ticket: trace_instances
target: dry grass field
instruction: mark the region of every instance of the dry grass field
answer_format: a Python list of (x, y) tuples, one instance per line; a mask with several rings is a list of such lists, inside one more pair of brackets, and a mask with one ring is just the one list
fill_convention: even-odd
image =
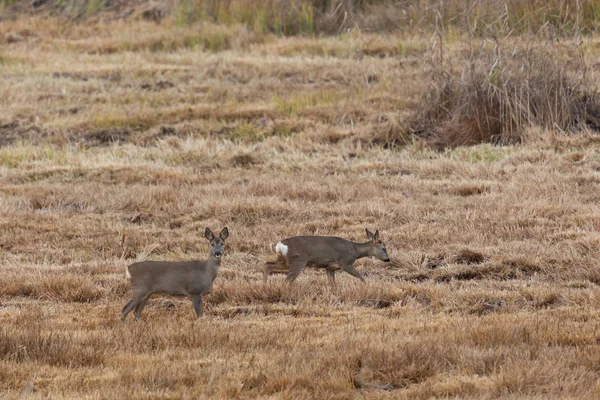
[[(439, 150), (423, 139), (409, 137), (405, 125), (427, 90), (431, 63), (441, 53), (437, 35), (367, 33), (356, 31), (336, 36), (279, 37), (234, 25), (156, 23), (135, 19), (66, 24), (55, 18), (34, 17), (0, 22), (0, 399), (126, 399), (266, 398), (281, 399), (494, 398), (577, 399), (600, 397), (600, 141), (591, 131), (575, 134), (535, 126), (525, 130), (519, 145), (499, 146), (488, 144)], [(158, 296), (149, 302), (139, 322), (118, 320), (130, 293), (123, 268), (138, 259), (181, 260), (207, 257), (206, 226), (216, 232), (227, 225), (231, 236), (213, 292), (205, 297), (205, 316), (196, 320), (190, 300)], [(272, 257), (276, 241), (294, 235), (333, 235), (364, 242), (366, 227), (380, 230), (393, 262), (362, 259), (356, 263), (368, 283), (339, 272), (337, 292), (331, 291), (324, 271), (306, 270), (289, 288), (280, 274), (262, 284), (262, 262)], [(570, 37), (550, 45), (572, 71), (580, 54), (593, 78), (600, 58), (600, 39), (590, 35), (581, 43)], [(491, 41), (448, 34), (444, 39), (444, 57), (459, 63), (473, 46), (495, 48)], [(535, 39), (514, 36), (501, 42), (506, 50)]]

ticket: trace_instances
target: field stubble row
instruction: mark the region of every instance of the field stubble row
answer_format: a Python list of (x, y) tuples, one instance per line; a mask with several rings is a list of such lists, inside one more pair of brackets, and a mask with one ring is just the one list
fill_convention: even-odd
[[(4, 106), (0, 158), (0, 385), (6, 397), (51, 398), (261, 398), (407, 398), (424, 397), (503, 398), (592, 398), (598, 394), (599, 217), (597, 207), (600, 164), (597, 139), (590, 130), (573, 135), (551, 128), (527, 127), (521, 146), (482, 145), (433, 150), (420, 140), (408, 140), (401, 146), (386, 140), (401, 133), (400, 124), (421, 98), (430, 39), (352, 33), (334, 38), (258, 38), (243, 28), (218, 28), (239, 39), (230, 48), (210, 51), (200, 45), (187, 47), (163, 25), (149, 34), (143, 22), (108, 30), (95, 25), (58, 28), (49, 18), (34, 25), (24, 20), (3, 22), (0, 29), (20, 31), (25, 40), (0, 48), (0, 102)], [(164, 298), (151, 300), (141, 323), (119, 323), (119, 313), (129, 294), (123, 267), (137, 259), (175, 260), (205, 257), (204, 227), (230, 228), (227, 253), (212, 293), (206, 297), (206, 317), (194, 322), (190, 302)], [(366, 227), (380, 229), (392, 260), (388, 266), (366, 259), (356, 264), (368, 281), (365, 285), (340, 273), (338, 292), (330, 291), (323, 271), (305, 271), (291, 288), (275, 277), (267, 286), (261, 282), (262, 262), (273, 255), (272, 246), (284, 237), (301, 234), (335, 235), (360, 242)], [(464, 55), (470, 45), (458, 39), (445, 47), (447, 57)], [(594, 38), (582, 45), (589, 60), (595, 58)], [(574, 44), (557, 43), (559, 54), (570, 54)], [(199, 35), (192, 26), (176, 32)]]

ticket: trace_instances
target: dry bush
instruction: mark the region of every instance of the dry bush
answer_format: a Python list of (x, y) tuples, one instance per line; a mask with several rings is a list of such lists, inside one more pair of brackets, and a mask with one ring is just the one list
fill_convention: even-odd
[[(468, 31), (480, 35), (504, 35), (510, 32), (523, 33), (537, 33), (541, 30), (554, 35), (569, 35), (575, 32), (595, 32), (599, 24), (598, 10), (600, 6), (597, 0), (581, 0), (574, 3), (562, 0), (465, 1), (453, 0), (441, 2), (433, 0), (413, 0), (398, 2), (387, 0), (240, 0), (224, 2), (213, 0), (187, 0), (152, 2), (143, 0), (132, 2), (117, 0), (106, 1), (88, 0), (73, 2), (36, 0), (30, 3), (6, 1), (2, 5), (7, 16), (12, 17), (25, 13), (61, 15), (75, 20), (101, 18), (105, 20), (135, 18), (161, 23), (167, 16), (172, 16), (177, 24), (188, 24), (200, 21), (208, 21), (223, 24), (242, 24), (257, 32), (269, 32), (285, 35), (308, 34), (340, 34), (356, 27), (372, 32), (385, 32), (392, 31), (415, 32), (432, 31), (441, 26), (448, 30)], [(26, 31), (20, 36), (28, 36)]]
[(454, 72), (451, 64), (437, 65), (432, 71), (430, 78), (430, 88), (410, 123), (411, 132), (418, 137), (428, 139), (433, 146), (441, 148), (471, 145), (482, 143), (513, 144), (522, 142), (529, 127), (534, 126), (571, 132), (589, 129), (594, 131), (600, 129), (600, 97), (583, 68), (571, 72), (556, 53), (544, 50), (520, 50), (509, 57), (498, 50), (492, 58), (485, 52), (466, 61), (460, 72)]
[(412, 137), (408, 128), (407, 127), (405, 122), (401, 122), (399, 116), (395, 116), (390, 114), (391, 115), (376, 115), (370, 122), (366, 137), (370, 143), (381, 145), (385, 148), (391, 147), (402, 146), (406, 145), (412, 142)]
[(262, 162), (257, 157), (250, 153), (240, 153), (232, 156), (229, 160), (232, 166), (246, 168), (250, 167), (257, 164), (259, 164)]
[(485, 255), (480, 252), (469, 249), (462, 249), (453, 256), (452, 261), (459, 264), (479, 264), (489, 259)]
[(595, 0), (582, 0), (574, 3), (560, 0), (549, 0), (475, 1), (467, 1), (453, 0), (441, 2), (433, 0), (420, 1), (416, 0), (399, 2), (362, 2), (371, 4), (355, 15), (358, 25), (364, 29), (378, 31), (434, 31), (442, 27), (449, 31), (469, 32), (478, 36), (504, 36), (511, 33), (526, 34), (545, 32), (554, 35), (568, 35), (581, 32), (592, 33), (596, 31), (599, 25), (598, 8), (600, 4)]
[(451, 188), (449, 192), (456, 195), (466, 197), (468, 196), (479, 195), (486, 193), (490, 191), (489, 185), (476, 183), (470, 183), (468, 184), (463, 184), (453, 188)]

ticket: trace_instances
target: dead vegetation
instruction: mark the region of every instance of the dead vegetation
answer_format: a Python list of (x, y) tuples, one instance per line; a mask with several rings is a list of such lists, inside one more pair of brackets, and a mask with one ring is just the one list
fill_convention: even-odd
[(419, 109), (409, 124), (412, 133), (430, 140), (433, 145), (441, 148), (471, 145), (480, 143), (515, 144), (527, 140), (527, 129), (532, 126), (569, 132), (596, 131), (600, 128), (600, 97), (592, 82), (584, 60), (580, 59), (578, 67), (569, 71), (566, 63), (553, 51), (529, 48), (514, 51), (506, 56), (505, 51), (497, 46), (493, 55), (483, 51), (464, 61), (460, 71), (455, 72), (451, 62), (436, 65), (430, 75), (430, 86)]
[(238, 1), (196, 0), (160, 1), (137, 0), (133, 1), (115, 0), (83, 0), (79, 1), (37, 0), (26, 2), (3, 0), (0, 4), (0, 8), (8, 18), (15, 18), (22, 14), (59, 16), (77, 22), (93, 20), (107, 22), (123, 19), (141, 20), (156, 24), (174, 21), (179, 25), (209, 22), (224, 25), (243, 25), (256, 32), (281, 35), (316, 34), (336, 35), (355, 28), (370, 32), (391, 32), (398, 31), (422, 34), (442, 27), (448, 31), (471, 32), (479, 36), (502, 36), (510, 33), (529, 34), (542, 32), (552, 36), (568, 36), (578, 32), (591, 33), (599, 27), (598, 0), (580, 0), (574, 3), (562, 0), (496, 1), (481, 2), (453, 0), (441, 2), (433, 0), (413, 0), (398, 2), (386, 0), (257, 0)]
[[(593, 123), (597, 44), (595, 35), (578, 42), (565, 37), (550, 46), (556, 61), (535, 59), (530, 69), (523, 51), (530, 39), (511, 37), (500, 43), (504, 54), (490, 75), (494, 52), (471, 58), (470, 46), (481, 46), (477, 34), (457, 38), (445, 33), (443, 55), (451, 65), (441, 82), (452, 82), (453, 115), (440, 113), (431, 138), (446, 141), (442, 152), (431, 148), (432, 141), (408, 135), (408, 121), (428, 88), (426, 71), (440, 54), (439, 42), (421, 36), (381, 35), (356, 31), (336, 37), (277, 37), (240, 25), (169, 25), (169, 17), (148, 19), (65, 25), (52, 18), (5, 20), (0, 25), (0, 37), (15, 31), (23, 38), (0, 48), (0, 119), (0, 397), (7, 398), (333, 398), (597, 398), (600, 286), (600, 220), (597, 210), (600, 163)], [(205, 257), (204, 227), (228, 225), (231, 234), (220, 274), (206, 300), (206, 316), (196, 322), (188, 299), (158, 298), (150, 300), (140, 323), (119, 323), (119, 313), (130, 292), (123, 268), (138, 259), (179, 260)], [(290, 288), (279, 275), (262, 284), (262, 265), (280, 239), (299, 234), (334, 235), (361, 241), (365, 227), (378, 227), (393, 262), (357, 261), (366, 284), (339, 273), (337, 292), (331, 292), (324, 271), (306, 270)], [(485, 126), (486, 116), (508, 122), (499, 131), (509, 139), (500, 147), (491, 132), (470, 127)], [(214, 27), (214, 37), (233, 38), (214, 48), (185, 40), (206, 37)], [(496, 99), (517, 118), (507, 117), (466, 89), (476, 88), (484, 99)], [(459, 135), (484, 136), (486, 143), (455, 148)], [(487, 112), (477, 124), (464, 124), (463, 117), (480, 109)], [(455, 75), (467, 59), (475, 59), (474, 75)], [(538, 82), (537, 70), (558, 73)], [(547, 96), (551, 104), (542, 110), (538, 100)]]

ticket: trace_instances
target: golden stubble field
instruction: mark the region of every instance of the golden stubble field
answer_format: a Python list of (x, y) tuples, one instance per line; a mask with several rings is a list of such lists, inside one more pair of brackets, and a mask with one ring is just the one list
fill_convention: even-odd
[[(432, 47), (430, 38), (353, 33), (332, 38), (279, 38), (251, 33), (242, 28), (205, 25), (183, 28), (139, 22), (65, 25), (51, 19), (26, 19), (0, 25), (0, 202), (0, 397), (38, 399), (279, 398), (283, 399), (418, 398), (597, 398), (600, 394), (600, 289), (600, 209), (600, 158), (595, 137), (572, 137), (532, 128), (527, 143), (514, 147), (477, 146), (437, 152), (417, 141), (405, 147), (384, 146), (426, 89), (424, 74)], [(123, 268), (137, 259), (178, 260), (206, 257), (207, 243), (202, 234), (206, 225), (216, 231), (228, 225), (231, 236), (213, 292), (205, 298), (205, 316), (196, 321), (190, 300), (162, 297), (149, 302), (140, 322), (118, 320), (130, 293)], [(331, 292), (324, 271), (305, 271), (290, 288), (279, 274), (263, 285), (261, 266), (279, 239), (300, 234), (335, 235), (362, 242), (365, 228), (381, 230), (393, 263), (364, 259), (356, 263), (367, 284), (340, 272), (337, 292)], [(446, 43), (446, 57), (459, 56), (466, 46), (462, 38)]]

